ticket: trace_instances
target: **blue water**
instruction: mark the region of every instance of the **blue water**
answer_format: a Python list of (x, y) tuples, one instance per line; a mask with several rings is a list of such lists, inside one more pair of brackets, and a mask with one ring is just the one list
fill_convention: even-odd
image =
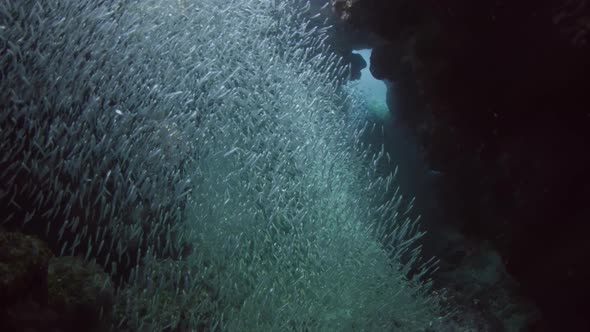
[[(361, 78), (357, 83), (359, 89), (366, 99), (369, 106), (371, 115), (383, 120), (390, 118), (390, 113), (386, 104), (387, 86), (384, 82), (373, 77), (370, 71), (370, 66), (368, 66), (361, 70)], [(362, 56), (368, 65), (369, 64), (372, 51), (371, 49), (365, 49), (352, 52)]]

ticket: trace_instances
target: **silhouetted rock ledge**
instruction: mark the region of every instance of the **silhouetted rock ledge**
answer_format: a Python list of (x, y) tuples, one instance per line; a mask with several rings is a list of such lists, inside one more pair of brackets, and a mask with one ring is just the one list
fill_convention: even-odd
[(53, 332), (82, 331), (105, 331), (109, 328), (113, 303), (114, 289), (109, 276), (96, 264), (88, 263), (77, 257), (54, 257), (46, 243), (33, 236), (15, 232), (0, 232), (0, 323), (3, 331), (49, 331)]

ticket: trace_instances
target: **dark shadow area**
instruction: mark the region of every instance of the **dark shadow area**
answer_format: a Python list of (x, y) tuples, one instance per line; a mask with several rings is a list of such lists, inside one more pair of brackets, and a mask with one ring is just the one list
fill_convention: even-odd
[[(396, 127), (389, 127), (386, 146), (409, 158), (399, 157), (400, 169), (419, 174), (427, 186), (419, 189), (401, 182), (410, 192), (424, 196), (425, 225), (433, 230), (442, 229), (444, 233), (431, 232), (431, 248), (443, 261), (443, 274), (462, 269), (467, 262), (480, 259), (481, 264), (497, 264), (513, 280), (514, 298), (521, 295), (533, 301), (542, 313), (524, 328), (531, 331), (585, 331), (590, 329), (590, 319), (584, 301), (590, 294), (590, 274), (585, 266), (590, 258), (590, 242), (586, 238), (590, 230), (590, 155), (590, 99), (587, 91), (590, 86), (590, 5), (583, 1), (449, 1), (367, 0), (343, 1), (335, 0), (333, 9), (343, 32), (354, 29), (350, 43), (369, 43), (373, 49), (370, 68), (375, 77), (393, 82), (389, 89), (388, 104), (396, 119)], [(425, 164), (409, 162), (417, 152)], [(490, 253), (498, 253), (499, 261), (488, 259)], [(366, 38), (359, 42), (359, 31), (364, 31)], [(481, 249), (484, 254), (473, 256), (473, 252)], [(480, 293), (481, 298), (492, 295)]]

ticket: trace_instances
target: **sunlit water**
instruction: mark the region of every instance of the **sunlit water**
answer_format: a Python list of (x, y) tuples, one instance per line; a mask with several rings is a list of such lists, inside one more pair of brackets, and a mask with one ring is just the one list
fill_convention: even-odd
[(369, 116), (382, 120), (389, 120), (391, 117), (386, 103), (387, 87), (384, 82), (373, 77), (370, 71), (369, 66), (372, 49), (364, 49), (356, 51), (352, 53), (360, 54), (368, 65), (363, 69), (361, 71), (361, 77), (359, 81), (355, 82), (363, 97), (365, 98), (369, 108)]

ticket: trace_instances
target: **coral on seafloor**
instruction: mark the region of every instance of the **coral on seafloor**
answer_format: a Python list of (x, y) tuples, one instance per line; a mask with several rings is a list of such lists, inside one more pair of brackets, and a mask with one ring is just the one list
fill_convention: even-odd
[(112, 308), (114, 289), (109, 276), (96, 264), (88, 263), (77, 257), (55, 257), (44, 242), (32, 236), (14, 232), (0, 232), (0, 320), (4, 331), (103, 331), (109, 325)]

